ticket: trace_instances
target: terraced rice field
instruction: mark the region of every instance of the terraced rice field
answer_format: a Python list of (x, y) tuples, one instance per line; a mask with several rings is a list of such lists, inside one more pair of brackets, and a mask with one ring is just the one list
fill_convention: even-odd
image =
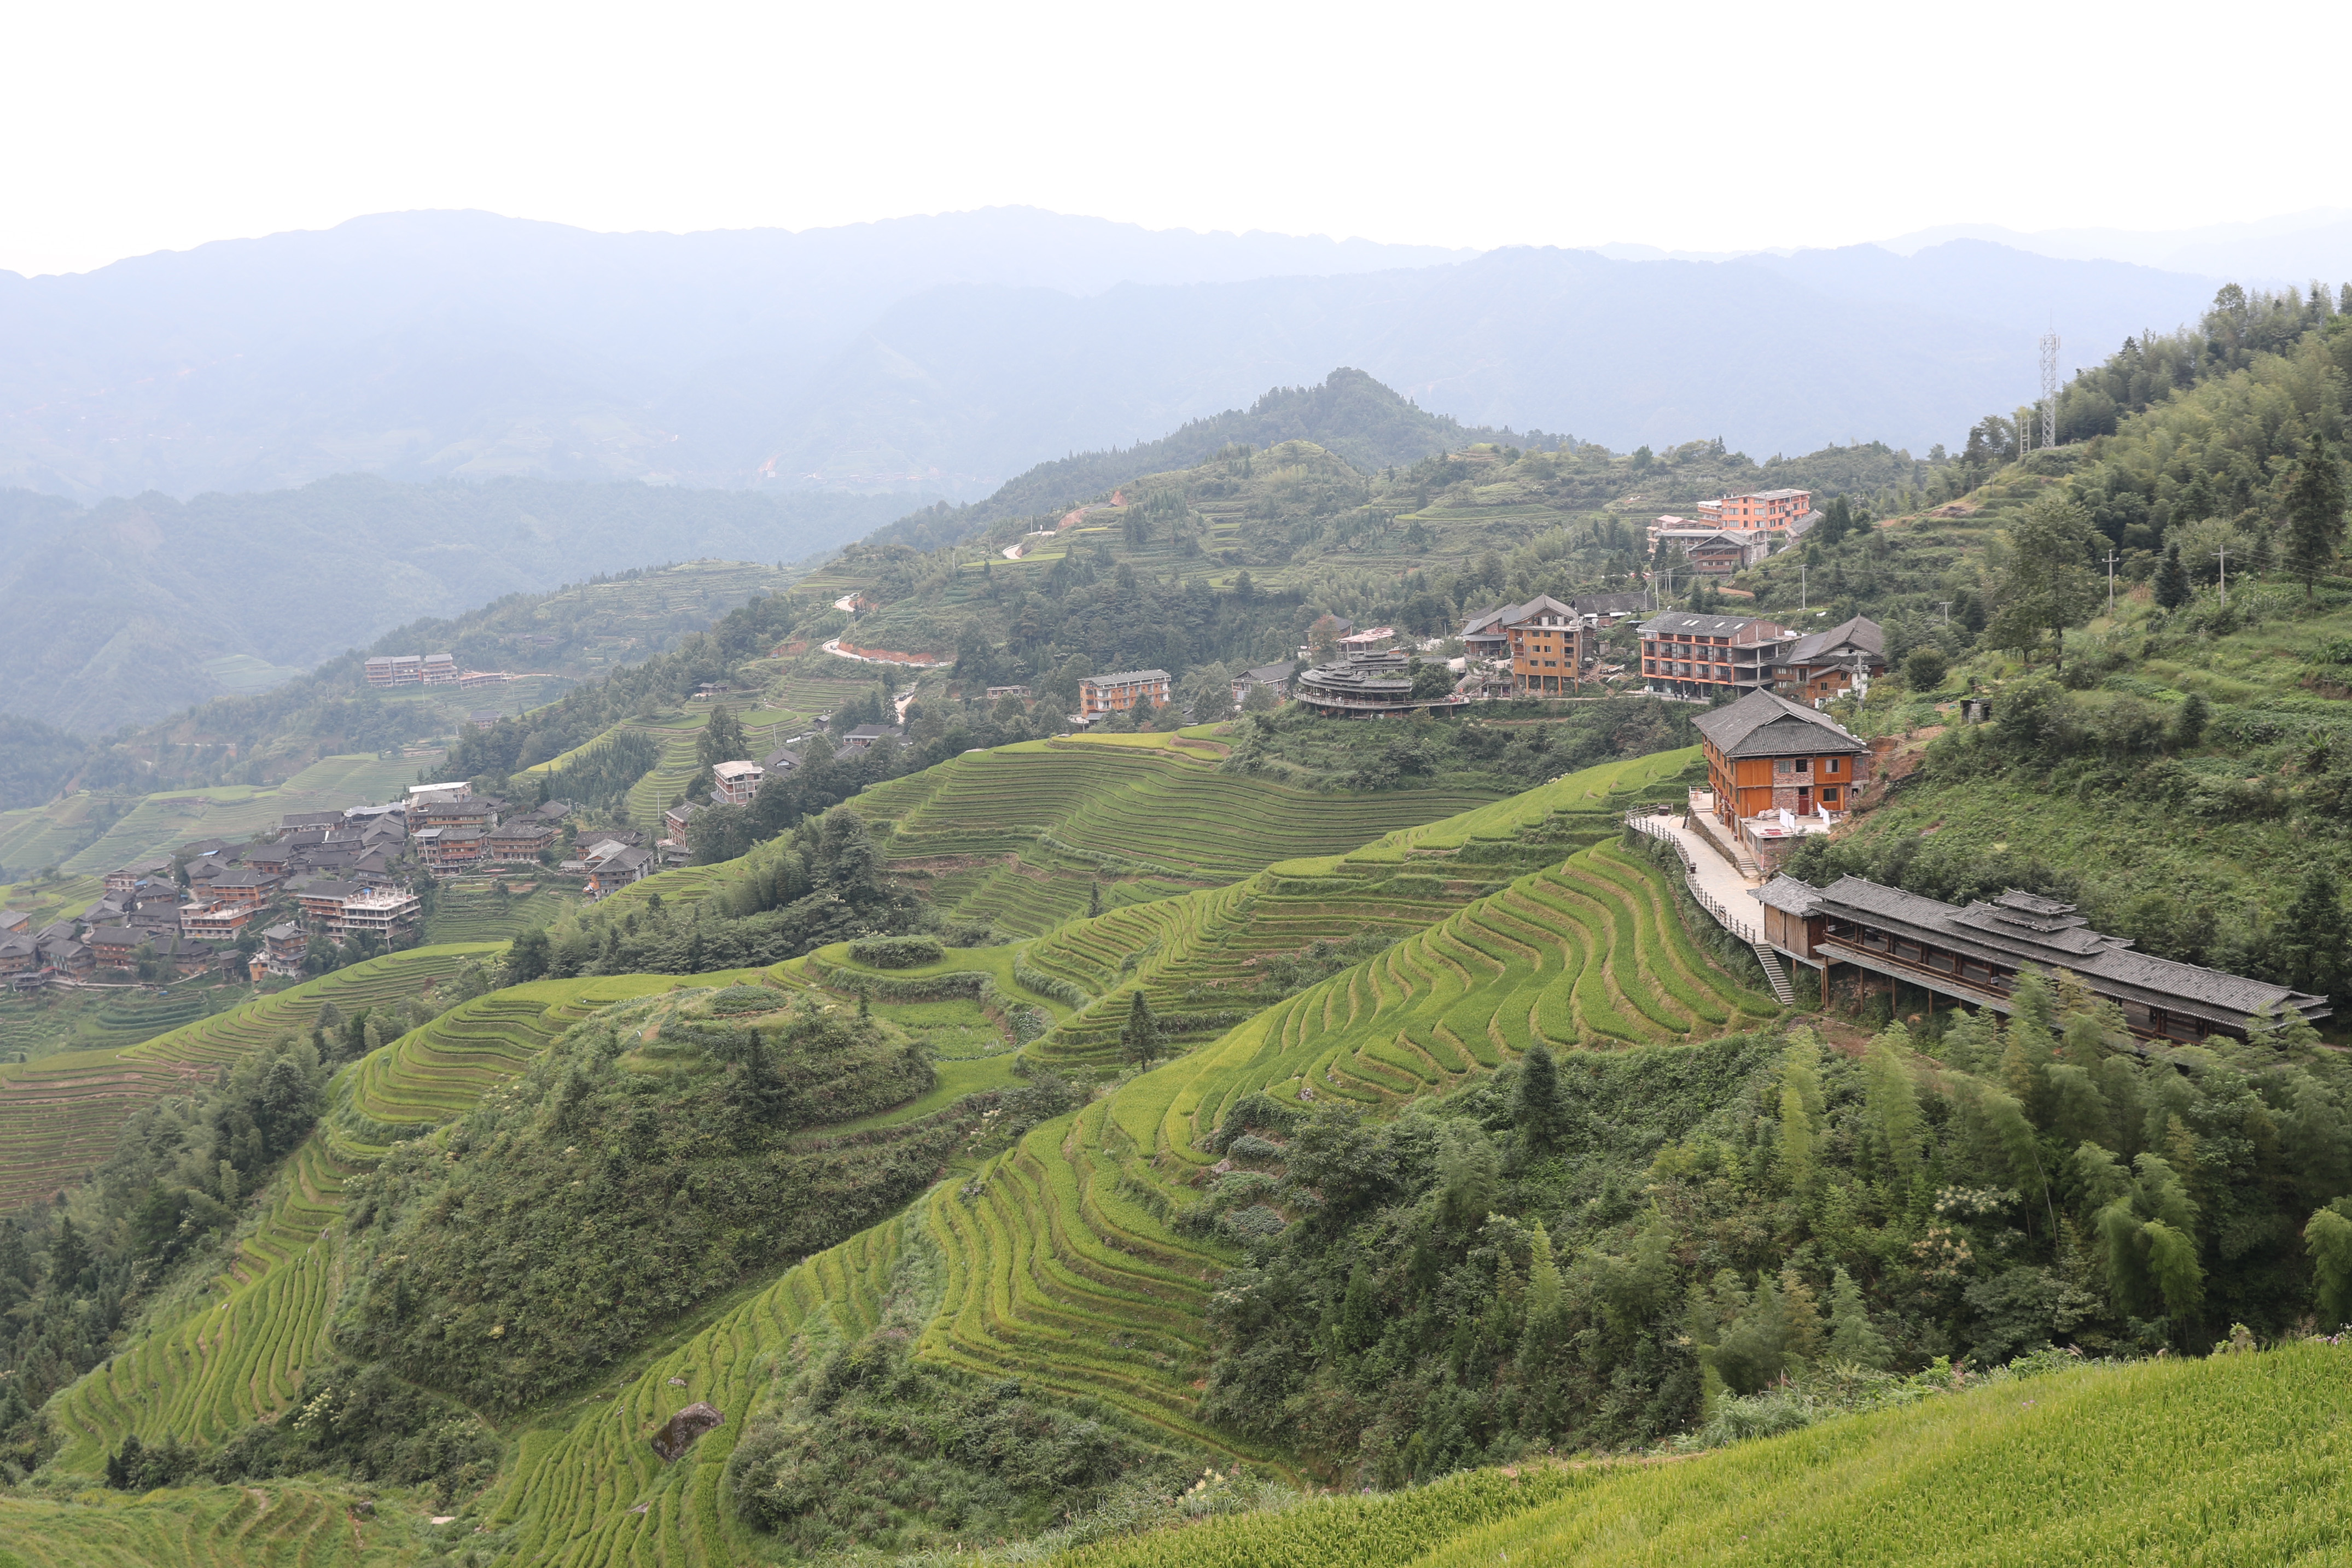
[(583, 902), (578, 893), (533, 881), (535, 873), (524, 872), (514, 874), (514, 882), (532, 884), (533, 892), (501, 896), (493, 890), (492, 878), (475, 882), (444, 882), (436, 890), (436, 907), (425, 922), (425, 936), (432, 943), (500, 940), (552, 924), (567, 904)]
[[(340, 1222), (345, 1179), (373, 1164), (395, 1139), (416, 1136), (472, 1109), (485, 1092), (520, 1073), (533, 1056), (572, 1023), (620, 1000), (671, 989), (679, 983), (667, 976), (626, 976), (532, 982), (468, 1001), (373, 1053), (336, 1077), (329, 1113), (267, 1190), (226, 1270), (152, 1310), (139, 1339), (60, 1395), (48, 1409), (62, 1443), (60, 1464), (94, 1471), (128, 1432), (214, 1443), (255, 1421), (281, 1416), (299, 1391), (303, 1370), (324, 1347), (328, 1321), (344, 1283)], [(760, 977), (790, 989), (797, 977), (747, 971), (696, 977), (698, 986)]]
[(887, 852), (895, 869), (930, 875), (934, 898), (968, 918), (982, 918), (1014, 935), (1036, 935), (1085, 912), (1090, 884), (1104, 878), (1123, 882), (1124, 902), (1239, 880), (1275, 861), (1346, 852), (1402, 826), (1442, 819), (1491, 799), (1483, 795), (1417, 790), (1360, 795), (1311, 793), (1214, 770), (1223, 747), (1198, 737), (1158, 735), (1045, 739), (974, 753), (866, 791), (855, 804), (870, 820), (894, 824)]
[[(698, 770), (695, 749), (709, 718), (710, 706), (698, 704), (693, 712), (631, 726), (651, 736), (660, 747), (660, 759), (656, 768), (632, 787), (626, 798), (629, 821), (651, 833), (660, 833), (663, 812), (684, 790)], [(754, 710), (738, 713), (753, 758), (763, 756), (790, 736), (802, 732), (799, 717), (789, 714)]]
[[(893, 1269), (934, 1197), (824, 1253), (808, 1259), (614, 1391), (585, 1396), (566, 1412), (567, 1427), (526, 1436), (510, 1457), (489, 1515), (491, 1527), (513, 1529), (513, 1561), (572, 1568), (586, 1564), (738, 1563), (768, 1557), (720, 1494), (725, 1463), (785, 1346), (803, 1334), (856, 1337), (877, 1327)], [(677, 1410), (703, 1400), (727, 1414), (728, 1423), (704, 1437), (675, 1465), (664, 1466), (645, 1440)]]
[[(383, 1497), (378, 1488), (331, 1483), (271, 1481), (250, 1485), (176, 1489), (137, 1498), (91, 1492), (71, 1501), (0, 1496), (0, 1564), (9, 1568), (398, 1568), (425, 1561), (428, 1530), (411, 1507)], [(358, 1511), (363, 1495), (384, 1503), (363, 1517)]]
[[(526, 1438), (497, 1505), (499, 1521), (516, 1525), (522, 1559), (583, 1568), (642, 1562), (713, 1563), (748, 1560), (754, 1547), (719, 1494), (719, 1475), (772, 1357), (809, 1322), (828, 1315), (851, 1333), (870, 1322), (892, 1260), (908, 1245), (929, 1244), (944, 1262), (943, 1293), (918, 1349), (934, 1362), (1098, 1400), (1171, 1436), (1259, 1460), (1280, 1460), (1202, 1422), (1195, 1390), (1209, 1361), (1202, 1309), (1233, 1257), (1220, 1243), (1181, 1237), (1170, 1226), (1212, 1160), (1197, 1145), (1232, 1100), (1253, 1090), (1357, 1103), (1378, 1113), (1468, 1081), (1545, 1040), (1572, 1050), (1696, 1040), (1765, 1022), (1777, 1008), (1709, 967), (1687, 942), (1662, 873), (1614, 847), (1574, 842), (1632, 800), (1675, 787), (1686, 753), (1601, 768), (1450, 821), (1402, 831), (1351, 855), (1275, 869), (1263, 878), (1072, 926), (1067, 935), (1149, 916), (1168, 924), (1125, 933), (1160, 941), (1169, 977), (1197, 962), (1202, 974), (1306, 915), (1319, 897), (1328, 935), (1334, 891), (1309, 884), (1349, 861), (1354, 917), (1415, 928), (1387, 953), (1282, 1002), (1197, 1051), (1137, 1077), (988, 1162), (970, 1189), (940, 1187), (906, 1215), (808, 1264), (622, 1386), (614, 1403), (582, 1401), (568, 1430)], [(676, 1407), (706, 1397), (730, 1415), (675, 1471), (662, 1472), (642, 1438)], [(1061, 943), (1070, 971), (1106, 984), (1117, 944)], [(1475, 880), (1494, 889), (1475, 899), (1444, 891)], [(1542, 861), (1532, 872), (1509, 863), (1514, 852)]]
[(163, 852), (200, 837), (242, 840), (265, 828), (273, 828), (288, 813), (331, 810), (394, 798), (415, 779), (415, 763), (365, 754), (321, 758), (275, 787), (220, 786), (144, 797), (100, 838), (64, 862), (64, 870), (100, 875), (131, 861)]
[(362, 964), (211, 1016), (129, 1048), (64, 1052), (23, 1064), (0, 1066), (0, 1212), (50, 1195), (110, 1154), (121, 1125), (138, 1103), (175, 1090), (283, 1034), (310, 1029), (321, 1006), (331, 1001), (344, 1013), (417, 994), (454, 974), (463, 960), (497, 952), (498, 944), (458, 944), (412, 949)]

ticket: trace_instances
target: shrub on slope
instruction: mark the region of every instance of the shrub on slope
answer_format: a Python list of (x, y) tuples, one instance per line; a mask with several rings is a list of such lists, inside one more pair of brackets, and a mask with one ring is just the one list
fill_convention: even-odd
[(817, 1249), (889, 1214), (931, 1179), (964, 1134), (956, 1119), (931, 1120), (838, 1145), (796, 1145), (794, 1132), (887, 1109), (930, 1088), (932, 1070), (908, 1044), (870, 1023), (808, 1008), (762, 1019), (652, 1017), (659, 1001), (625, 1004), (571, 1030), (515, 1084), (495, 1092), (441, 1142), (403, 1145), (352, 1190), (352, 1228), (377, 1228), (365, 1281), (339, 1338), (354, 1356), (394, 1361), (406, 1375), (482, 1405), (514, 1407), (631, 1351), (648, 1329), (757, 1270)]

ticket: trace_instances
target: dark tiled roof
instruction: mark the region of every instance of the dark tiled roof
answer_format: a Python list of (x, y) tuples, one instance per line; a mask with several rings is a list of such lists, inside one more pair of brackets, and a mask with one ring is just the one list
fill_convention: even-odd
[(1573, 609), (1580, 615), (1622, 615), (1654, 608), (1651, 593), (1645, 590), (1612, 593), (1578, 596), (1571, 601)]
[(1820, 712), (1759, 689), (1726, 706), (1698, 716), (1692, 721), (1706, 739), (1727, 758), (1755, 758), (1827, 754), (1863, 754), (1869, 747)]
[(1778, 656), (1780, 662), (1790, 664), (1805, 664), (1822, 658), (1831, 651), (1847, 645), (1883, 658), (1885, 648), (1884, 631), (1877, 623), (1864, 617), (1857, 616), (1830, 630), (1806, 635)]
[(1641, 631), (1654, 631), (1669, 635), (1730, 636), (1757, 622), (1759, 617), (1709, 615), (1668, 610), (1642, 623)]
[(1819, 892), (1811, 885), (1782, 873), (1762, 887), (1751, 890), (1752, 894), (1767, 906), (1792, 915), (1802, 916), (1812, 913)]
[(1870, 924), (1912, 932), (1950, 950), (2011, 966), (2028, 963), (2080, 974), (2099, 991), (2241, 1029), (2250, 1016), (2267, 1007), (2284, 1005), (2324, 1012), (2323, 998), (2294, 992), (2290, 988), (2132, 951), (2129, 940), (2093, 931), (2063, 903), (2013, 892), (1992, 903), (1977, 902), (1963, 908), (1849, 875), (1819, 893), (1815, 913), (1835, 915), (1844, 910)]

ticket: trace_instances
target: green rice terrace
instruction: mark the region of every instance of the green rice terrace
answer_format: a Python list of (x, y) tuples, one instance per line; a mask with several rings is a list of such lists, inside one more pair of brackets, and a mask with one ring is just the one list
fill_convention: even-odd
[(122, 1124), (139, 1105), (212, 1072), (282, 1033), (307, 1032), (326, 1003), (346, 1013), (418, 994), (455, 974), (461, 962), (495, 953), (496, 944), (456, 944), (417, 948), (372, 960), (201, 1019), (128, 1047), (69, 1051), (0, 1067), (0, 1211), (47, 1197), (83, 1174), (110, 1152)]
[[(1396, 897), (1395, 925), (1413, 929), (1388, 966), (1357, 965), (1202, 1049), (1133, 1079), (990, 1160), (961, 1189), (938, 1188), (914, 1210), (797, 1268), (584, 1410), (569, 1430), (524, 1443), (487, 1517), (525, 1562), (741, 1561), (760, 1548), (719, 1495), (733, 1428), (704, 1437), (689, 1464), (662, 1468), (638, 1436), (692, 1401), (750, 1408), (772, 1374), (761, 1354), (818, 1325), (852, 1338), (878, 1322), (887, 1280), (909, 1247), (940, 1259), (945, 1285), (918, 1343), (923, 1359), (1097, 1402), (1163, 1440), (1247, 1458), (1280, 1458), (1214, 1430), (1197, 1414), (1197, 1381), (1206, 1364), (1201, 1310), (1232, 1254), (1223, 1243), (1181, 1235), (1173, 1224), (1213, 1158), (1197, 1145), (1229, 1103), (1255, 1091), (1337, 1096), (1381, 1113), (1480, 1074), (1544, 1038), (1573, 1050), (1701, 1039), (1769, 1020), (1776, 1005), (1710, 967), (1684, 936), (1665, 879), (1643, 860), (1570, 841), (1675, 784), (1687, 756), (1677, 753), (1601, 768), (1450, 821), (1397, 833), (1359, 854), (1266, 874), (1331, 875), (1339, 859), (1361, 859), (1353, 892), (1368, 908)], [(1152, 908), (1197, 906), (1202, 973), (1283, 938), (1276, 914), (1255, 929), (1227, 890), (1211, 890)], [(835, 982), (933, 982), (1006, 949), (950, 955), (930, 971), (862, 971), (841, 948), (811, 959)], [(1029, 1049), (1042, 1059), (1090, 1016), (1124, 1013), (1123, 993), (1111, 990)], [(1661, 995), (1643, 983), (1638, 966), (1659, 962), (1674, 976)], [(1512, 875), (1516, 855), (1550, 864), (1561, 865)], [(1451, 904), (1429, 892), (1460, 883)]]
[(892, 824), (885, 848), (894, 872), (928, 883), (929, 896), (947, 911), (1029, 936), (1087, 913), (1090, 890), (1100, 881), (1108, 902), (1130, 903), (1234, 881), (1277, 861), (1351, 850), (1394, 830), (1461, 811), (1492, 796), (1436, 790), (1359, 794), (1309, 792), (1215, 771), (1225, 748), (1202, 732), (1033, 741), (966, 755), (942, 766), (866, 790), (856, 807), (870, 821)]
[(43, 806), (0, 812), (0, 864), (20, 869), (56, 865), (68, 872), (98, 877), (115, 867), (201, 838), (245, 839), (293, 813), (330, 810), (392, 798), (415, 779), (415, 762), (367, 755), (322, 758), (275, 787), (225, 785), (141, 796), (100, 797), (80, 792)]
[(2352, 1494), (2340, 1409), (2352, 1349), (2317, 1342), (2265, 1353), (1991, 1379), (1986, 1385), (1675, 1462), (1533, 1466), (1470, 1472), (1415, 1491), (1377, 1497), (1318, 1499), (1283, 1511), (1226, 1519), (1083, 1549), (1057, 1560), (1079, 1568), (1251, 1568), (1271, 1563), (1353, 1568), (1409, 1562), (1441, 1568), (1503, 1563), (1623, 1568), (1701, 1564), (2116, 1565), (2170, 1563), (2268, 1564), (2336, 1563), (2352, 1546)]
[(68, 1051), (84, 1051), (131, 1046), (249, 1000), (251, 991), (241, 983), (225, 981), (210, 984), (177, 983), (160, 994), (146, 988), (70, 989), (47, 988), (34, 994), (0, 995), (0, 1062), (28, 1060)]
[[(1246, 1024), (987, 1155), (903, 1214), (717, 1307), (611, 1383), (534, 1415), (474, 1520), (524, 1562), (736, 1561), (759, 1548), (718, 1491), (739, 1427), (723, 1427), (670, 1469), (644, 1449), (646, 1427), (698, 1398), (749, 1414), (772, 1374), (767, 1353), (816, 1321), (851, 1335), (877, 1322), (885, 1281), (908, 1247), (940, 1261), (940, 1291), (918, 1341), (923, 1359), (1098, 1400), (1119, 1420), (1174, 1446), (1278, 1460), (1216, 1431), (1196, 1411), (1205, 1295), (1232, 1257), (1225, 1242), (1180, 1235), (1172, 1224), (1211, 1158), (1197, 1145), (1229, 1102), (1255, 1091), (1339, 1097), (1381, 1113), (1471, 1079), (1545, 1039), (1567, 1050), (1701, 1039), (1770, 1018), (1774, 1005), (1707, 963), (1691, 946), (1661, 873), (1605, 842), (1625, 808), (1679, 790), (1688, 754), (1672, 753), (1588, 770), (1525, 795), (1323, 856), (1292, 859), (1233, 883), (1069, 923), (1038, 942), (958, 952), (917, 969), (872, 970), (838, 946), (753, 976), (697, 977), (698, 987), (742, 979), (842, 1002), (863, 990), (879, 1015), (930, 1041), (942, 1058), (940, 1090), (869, 1123), (902, 1123), (970, 1091), (1009, 1083), (1014, 1064), (1106, 1066), (1134, 988), (1165, 1002), (1177, 1033), (1214, 1034), (1221, 1012), (1255, 1014)], [(260, 1197), (225, 1270), (155, 1301), (133, 1342), (52, 1406), (66, 1469), (89, 1469), (130, 1432), (213, 1443), (292, 1402), (349, 1281), (339, 1224), (344, 1183), (398, 1144), (434, 1134), (527, 1068), (567, 1026), (603, 1007), (677, 986), (667, 976), (532, 982), (464, 1003), (340, 1073), (321, 1124)], [(464, 948), (380, 960), (103, 1059), (121, 1081), (144, 1070), (159, 1092), (183, 1071), (224, 1061), (331, 998), (346, 1009), (462, 958)], [(1312, 943), (1316, 907), (1399, 938), (1390, 947), (1259, 1012), (1260, 967)], [(1137, 796), (1174, 795), (1208, 769), (1170, 758)], [(92, 1130), (78, 1145), (58, 1137), (38, 1191), (96, 1145)], [(1210, 849), (1187, 867), (1230, 873), (1233, 851)], [(1064, 748), (1057, 765), (1093, 761), (1089, 748)], [(17, 1546), (0, 1513), (0, 1550)]]

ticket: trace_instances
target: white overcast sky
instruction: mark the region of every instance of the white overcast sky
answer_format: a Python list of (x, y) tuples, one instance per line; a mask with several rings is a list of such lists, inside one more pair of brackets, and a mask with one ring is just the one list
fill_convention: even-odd
[(1942, 223), (2175, 229), (2339, 203), (2345, 114), (2329, 70), (2352, 28), (2342, 5), (1819, 4), (1178, 5), (142, 5), (6, 0), (0, 137), (0, 269), (78, 272), (123, 256), (334, 223), (373, 211), (470, 207), (605, 230), (817, 225), (1016, 203), (1165, 227), (1276, 231), (1460, 246), (1633, 242), (1704, 251), (1857, 242)]

